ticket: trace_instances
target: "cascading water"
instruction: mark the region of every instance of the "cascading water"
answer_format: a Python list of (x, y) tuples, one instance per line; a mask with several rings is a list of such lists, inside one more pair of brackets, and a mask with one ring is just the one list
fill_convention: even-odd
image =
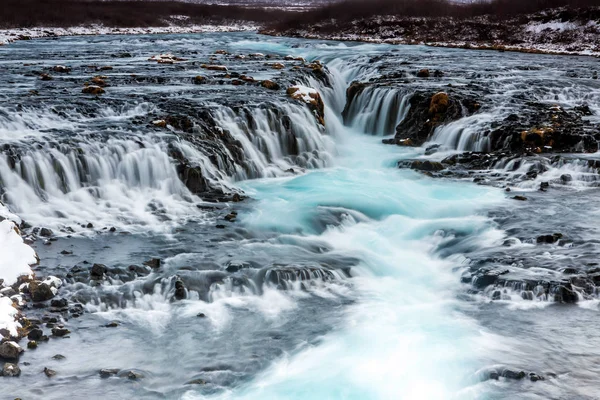
[[(491, 56), (514, 81), (516, 75), (498, 54), (380, 45), (335, 44), (237, 34), (60, 39), (74, 46), (101, 52), (132, 51), (134, 60), (115, 61), (115, 69), (135, 67), (152, 84), (147, 86), (115, 75), (101, 106), (83, 101), (46, 113), (25, 106), (21, 114), (8, 110), (0, 115), (0, 138), (11, 147), (0, 159), (3, 200), (34, 226), (64, 227), (85, 225), (116, 226), (116, 232), (76, 235), (36, 244), (44, 270), (65, 278), (59, 295), (68, 300), (67, 321), (57, 316), (71, 331), (70, 338), (50, 341), (25, 354), (21, 381), (7, 381), (3, 389), (13, 397), (58, 399), (71, 394), (88, 398), (397, 399), (567, 398), (572, 391), (582, 399), (592, 399), (596, 373), (574, 375), (572, 360), (595, 351), (597, 341), (567, 352), (573, 335), (560, 335), (544, 313), (554, 297), (567, 294), (563, 270), (540, 274), (549, 265), (580, 262), (569, 246), (550, 242), (545, 253), (534, 253), (536, 240), (522, 221), (541, 211), (562, 226), (574, 218), (554, 202), (532, 192), (530, 202), (514, 203), (500, 190), (461, 181), (434, 179), (398, 166), (398, 160), (422, 158), (425, 148), (386, 146), (380, 142), (405, 117), (414, 85), (439, 87), (439, 81), (408, 81), (403, 88), (369, 85), (348, 105), (345, 91), (353, 81), (366, 82), (404, 63), (448, 63), (450, 84), (466, 85)], [(489, 145), (482, 129), (510, 112), (496, 81), (492, 80), (489, 101), (500, 106), (440, 127), (432, 140), (448, 150), (485, 150)], [(540, 158), (522, 162), (515, 158), (489, 167), (509, 175), (531, 174), (531, 185), (540, 185), (532, 173), (544, 172), (563, 182), (594, 179), (595, 163)], [(158, 52), (174, 52), (195, 61), (213, 58), (241, 67), (216, 76), (192, 63), (148, 67), (148, 57)], [(309, 106), (286, 95), (285, 87), (300, 84), (317, 90), (324, 102), (325, 126), (321, 125)], [(594, 304), (587, 291), (574, 287), (583, 307), (551, 310), (569, 327), (573, 317), (595, 324), (584, 312)], [(241, 189), (251, 198), (243, 202), (208, 203), (201, 200), (205, 185), (224, 192)], [(561, 375), (555, 381), (511, 380), (502, 374), (505, 368)], [(497, 266), (496, 285), (485, 285), (493, 275), (474, 274), (469, 284), (461, 284), (477, 264)], [(118, 106), (122, 93), (139, 94), (157, 106)], [(327, 68), (316, 72), (295, 59), (320, 60)], [(593, 213), (582, 205), (594, 200), (584, 194), (575, 208), (591, 220)], [(41, 364), (59, 372), (51, 381), (39, 379)], [(227, 83), (244, 73), (257, 81), (248, 85)], [(283, 86), (279, 92), (262, 86), (259, 79), (270, 79)], [(208, 83), (193, 85), (189, 77), (206, 74)], [(500, 55), (520, 66), (525, 55)], [(275, 61), (285, 66), (281, 74), (271, 67)], [(577, 230), (593, 239), (594, 228)], [(495, 221), (487, 216), (490, 209), (502, 216)], [(507, 252), (525, 260), (506, 260)], [(536, 281), (541, 275), (554, 286)], [(234, 54), (212, 54), (219, 48)], [(39, 46), (43, 41), (14, 46)], [(64, 53), (71, 46), (56, 45)], [(271, 54), (268, 61), (256, 52)]]

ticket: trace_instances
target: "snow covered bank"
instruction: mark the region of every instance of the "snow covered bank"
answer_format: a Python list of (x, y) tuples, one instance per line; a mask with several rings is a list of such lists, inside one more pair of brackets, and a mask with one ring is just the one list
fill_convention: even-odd
[(0, 224), (0, 339), (6, 334), (6, 336), (17, 336), (17, 329), (21, 325), (16, 321), (19, 315), (17, 308), (13, 308), (13, 301), (20, 301), (19, 297), (10, 286), (14, 284), (20, 276), (31, 276), (33, 273), (30, 266), (38, 262), (38, 258), (35, 252), (31, 247), (24, 243), (17, 226), (20, 221), (18, 217), (8, 211), (6, 207), (0, 203)]
[(48, 37), (71, 36), (100, 35), (128, 35), (151, 34), (175, 34), (198, 33), (225, 32), (252, 31), (258, 30), (259, 26), (248, 23), (234, 23), (223, 25), (173, 25), (161, 27), (129, 28), (118, 28), (95, 25), (84, 27), (56, 28), (50, 27), (5, 29), (0, 31), (0, 45), (9, 43), (19, 40), (25, 40)]
[(505, 19), (485, 15), (470, 18), (379, 16), (349, 20), (330, 19), (285, 29), (269, 29), (260, 32), (271, 35), (347, 41), (360, 41), (376, 43), (426, 45), (440, 47), (454, 47), (506, 51), (515, 51), (537, 53), (600, 56), (600, 8), (593, 8), (572, 12), (566, 18), (564, 9), (559, 8), (528, 15), (521, 15)]

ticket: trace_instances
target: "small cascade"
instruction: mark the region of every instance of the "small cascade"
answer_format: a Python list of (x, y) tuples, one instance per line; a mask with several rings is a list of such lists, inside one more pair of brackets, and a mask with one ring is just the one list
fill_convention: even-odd
[(237, 171), (235, 178), (239, 180), (254, 178), (277, 176), (295, 167), (306, 168), (321, 168), (327, 165), (332, 152), (333, 144), (330, 138), (323, 134), (323, 129), (306, 106), (291, 104), (276, 105), (271, 104), (266, 104), (259, 107), (235, 109), (224, 107), (215, 110), (214, 117), (217, 124), (224, 130), (228, 131), (234, 138), (240, 142), (245, 156), (243, 169)]
[(362, 91), (350, 100), (344, 111), (344, 121), (345, 125), (353, 127), (358, 131), (374, 135), (389, 135), (394, 133), (397, 125), (405, 118), (410, 106), (409, 101), (410, 95), (404, 91), (388, 87), (365, 87)]
[(489, 113), (478, 113), (449, 123), (437, 128), (431, 137), (430, 142), (440, 144), (443, 150), (473, 151), (478, 152), (487, 152), (491, 150), (490, 138), (488, 137), (489, 127), (496, 116)]

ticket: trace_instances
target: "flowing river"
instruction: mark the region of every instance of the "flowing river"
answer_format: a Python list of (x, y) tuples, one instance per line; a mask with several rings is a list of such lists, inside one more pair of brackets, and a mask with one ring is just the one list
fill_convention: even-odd
[[(513, 284), (497, 296), (462, 279), (473, 264), (503, 264), (519, 279), (555, 279), (567, 265), (591, 265), (599, 253), (596, 173), (579, 161), (546, 169), (549, 180), (570, 173), (574, 180), (546, 194), (535, 191), (544, 176), (513, 185), (528, 195), (529, 202), (514, 202), (502, 188), (457, 178), (433, 178), (416, 171), (398, 168), (398, 161), (424, 158), (425, 147), (402, 147), (382, 144), (407, 114), (414, 88), (469, 87), (488, 104), (481, 112), (438, 129), (432, 141), (440, 145), (444, 155), (463, 150), (486, 151), (487, 139), (479, 134), (484, 127), (522, 107), (515, 99), (545, 101), (567, 107), (589, 104), (593, 123), (600, 118), (600, 84), (581, 76), (599, 65), (595, 59), (401, 46), (310, 41), (238, 33), (232, 34), (78, 37), (17, 42), (0, 48), (0, 145), (0, 185), (3, 203), (27, 222), (26, 233), (43, 226), (54, 232), (52, 241), (39, 237), (33, 245), (41, 260), (35, 274), (65, 279), (58, 296), (68, 300), (70, 311), (32, 310), (44, 322), (55, 316), (72, 332), (66, 338), (53, 338), (21, 356), (22, 375), (16, 379), (2, 378), (0, 398), (188, 399), (599, 399), (600, 311), (594, 294), (580, 294), (578, 304), (562, 304), (544, 296), (531, 299)], [(216, 84), (193, 85), (191, 78), (207, 72), (200, 66), (212, 57), (238, 73), (309, 87), (317, 91), (324, 102), (324, 127), (305, 104), (255, 85)], [(353, 80), (365, 82), (405, 69), (426, 68), (443, 71), (445, 78), (420, 81), (409, 75), (392, 85), (379, 84), (363, 92), (358, 102), (346, 106), (346, 90)], [(204, 113), (232, 140), (221, 147), (183, 125), (164, 130), (154, 121), (169, 115), (187, 115), (199, 127)], [(182, 181), (176, 154), (201, 170), (206, 185), (225, 193), (240, 193), (246, 200), (214, 202)], [(106, 93), (98, 98), (81, 95), (82, 82), (96, 74), (107, 76)], [(535, 236), (559, 231), (573, 240), (568, 246), (537, 246)], [(324, 77), (293, 71), (298, 59), (320, 60), (326, 71)], [(103, 264), (112, 272), (99, 282), (77, 277), (94, 264)], [(51, 72), (54, 80), (41, 82), (36, 72), (57, 65), (69, 65), (70, 74)], [(127, 272), (151, 258), (161, 259), (161, 267), (133, 276)], [(156, 64), (147, 58), (167, 52), (187, 59), (176, 64)], [(101, 377), (100, 369), (119, 369), (136, 375)], [(498, 173), (513, 176), (518, 169), (498, 165)], [(52, 379), (43, 375), (45, 366), (58, 372)], [(526, 371), (525, 379), (512, 379), (511, 372)], [(267, 64), (285, 64), (284, 75)], [(223, 48), (229, 55), (212, 55)]]

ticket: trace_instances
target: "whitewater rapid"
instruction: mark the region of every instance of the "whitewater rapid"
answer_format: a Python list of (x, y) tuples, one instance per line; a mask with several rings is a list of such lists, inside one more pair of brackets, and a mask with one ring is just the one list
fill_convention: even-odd
[[(48, 316), (55, 316), (71, 330), (70, 338), (54, 339), (22, 355), (22, 377), (1, 382), (11, 397), (57, 399), (66, 397), (176, 399), (562, 399), (573, 393), (583, 399), (595, 399), (599, 342), (584, 328), (596, 329), (597, 300), (554, 306), (552, 292), (531, 300), (522, 296), (533, 291), (524, 282), (564, 278), (563, 267), (593, 259), (597, 198), (589, 188), (597, 182), (597, 169), (586, 160), (504, 159), (489, 172), (515, 177), (514, 190), (525, 190), (529, 201), (515, 202), (500, 188), (476, 184), (468, 171), (458, 179), (433, 178), (408, 168), (398, 168), (399, 160), (439, 160), (458, 151), (487, 150), (486, 130), (529, 98), (574, 107), (589, 101), (597, 119), (599, 86), (562, 73), (562, 60), (557, 57), (444, 49), (298, 40), (239, 34), (86, 37), (13, 43), (0, 53), (0, 63), (7, 66), (0, 106), (0, 177), (2, 201), (23, 220), (27, 239), (35, 239), (41, 226), (54, 231), (32, 243), (41, 260), (34, 273), (63, 277), (59, 295), (68, 301), (68, 310), (30, 309), (47, 333)], [(383, 145), (410, 111), (410, 96), (417, 90), (438, 91), (450, 84), (471, 88), (487, 109), (438, 128), (430, 139), (440, 145), (438, 153), (426, 156), (426, 148)], [(557, 226), (581, 234), (588, 243), (583, 254), (575, 247), (535, 244), (536, 235), (553, 233)], [(285, 88), (296, 85), (317, 90), (324, 101), (324, 127), (309, 106), (286, 95)], [(105, 72), (109, 83), (102, 98), (82, 97), (80, 85), (109, 60), (114, 69)], [(477, 288), (473, 276), (489, 266), (516, 274), (515, 283)], [(551, 197), (537, 191), (542, 181), (560, 181), (567, 172), (573, 179), (563, 185), (580, 193), (553, 191)], [(170, 66), (148, 61), (152, 55), (170, 52), (189, 60)], [(499, 375), (503, 370), (541, 373), (547, 380), (511, 379)], [(444, 70), (444, 78), (418, 79), (413, 75), (421, 67)], [(346, 89), (355, 81), (368, 83), (349, 105)], [(200, 67), (206, 61), (227, 64), (230, 76)], [(105, 277), (95, 283), (88, 273), (95, 263), (106, 265)], [(58, 63), (72, 66), (71, 74), (57, 75), (51, 66)], [(40, 82), (37, 69), (53, 72), (55, 80)], [(577, 58), (577, 71), (589, 72), (591, 61)], [(327, 67), (319, 74), (306, 65), (318, 59)], [(279, 91), (261, 86), (261, 79), (279, 81)], [(51, 380), (39, 375), (45, 366), (58, 372)], [(255, 78), (254, 83), (232, 84), (242, 74)], [(119, 374), (102, 379), (100, 369), (119, 369)], [(534, 169), (541, 172), (530, 180), (516, 179)], [(202, 176), (203, 181), (185, 182), (191, 171)], [(47, 65), (33, 64), (41, 54), (47, 55)], [(208, 83), (194, 84), (197, 74), (205, 75)], [(223, 194), (247, 194), (243, 202)], [(140, 379), (127, 378), (132, 370)]]
[[(327, 249), (330, 255), (356, 258), (361, 261), (352, 270), (353, 305), (344, 310), (341, 324), (332, 332), (285, 355), (250, 382), (216, 397), (227, 399), (481, 399), (482, 389), (478, 388), (482, 378), (478, 371), (485, 366), (499, 339), (479, 326), (475, 320), (464, 314), (465, 305), (459, 302), (460, 274), (467, 262), (460, 254), (474, 247), (495, 246), (505, 237), (485, 216), (485, 209), (505, 200), (498, 190), (453, 182), (438, 181), (395, 167), (398, 159), (415, 157), (416, 151), (381, 145), (381, 135), (386, 133), (380, 125), (373, 132), (365, 128), (375, 116), (369, 107), (349, 126), (343, 124), (339, 106), (348, 82), (338, 69), (353, 70), (337, 58), (329, 66), (335, 80), (333, 90), (320, 88), (321, 95), (326, 99), (327, 132), (336, 142), (335, 167), (310, 171), (300, 176), (246, 181), (239, 184), (257, 203), (250, 213), (242, 216), (242, 222), (253, 230), (276, 231), (285, 242), (314, 243)], [(205, 398), (190, 390), (182, 398), (187, 399)], [(454, 256), (442, 257), (441, 250), (451, 246)], [(321, 219), (331, 214), (330, 223), (324, 227)], [(395, 97), (385, 96), (383, 102), (396, 102)]]

